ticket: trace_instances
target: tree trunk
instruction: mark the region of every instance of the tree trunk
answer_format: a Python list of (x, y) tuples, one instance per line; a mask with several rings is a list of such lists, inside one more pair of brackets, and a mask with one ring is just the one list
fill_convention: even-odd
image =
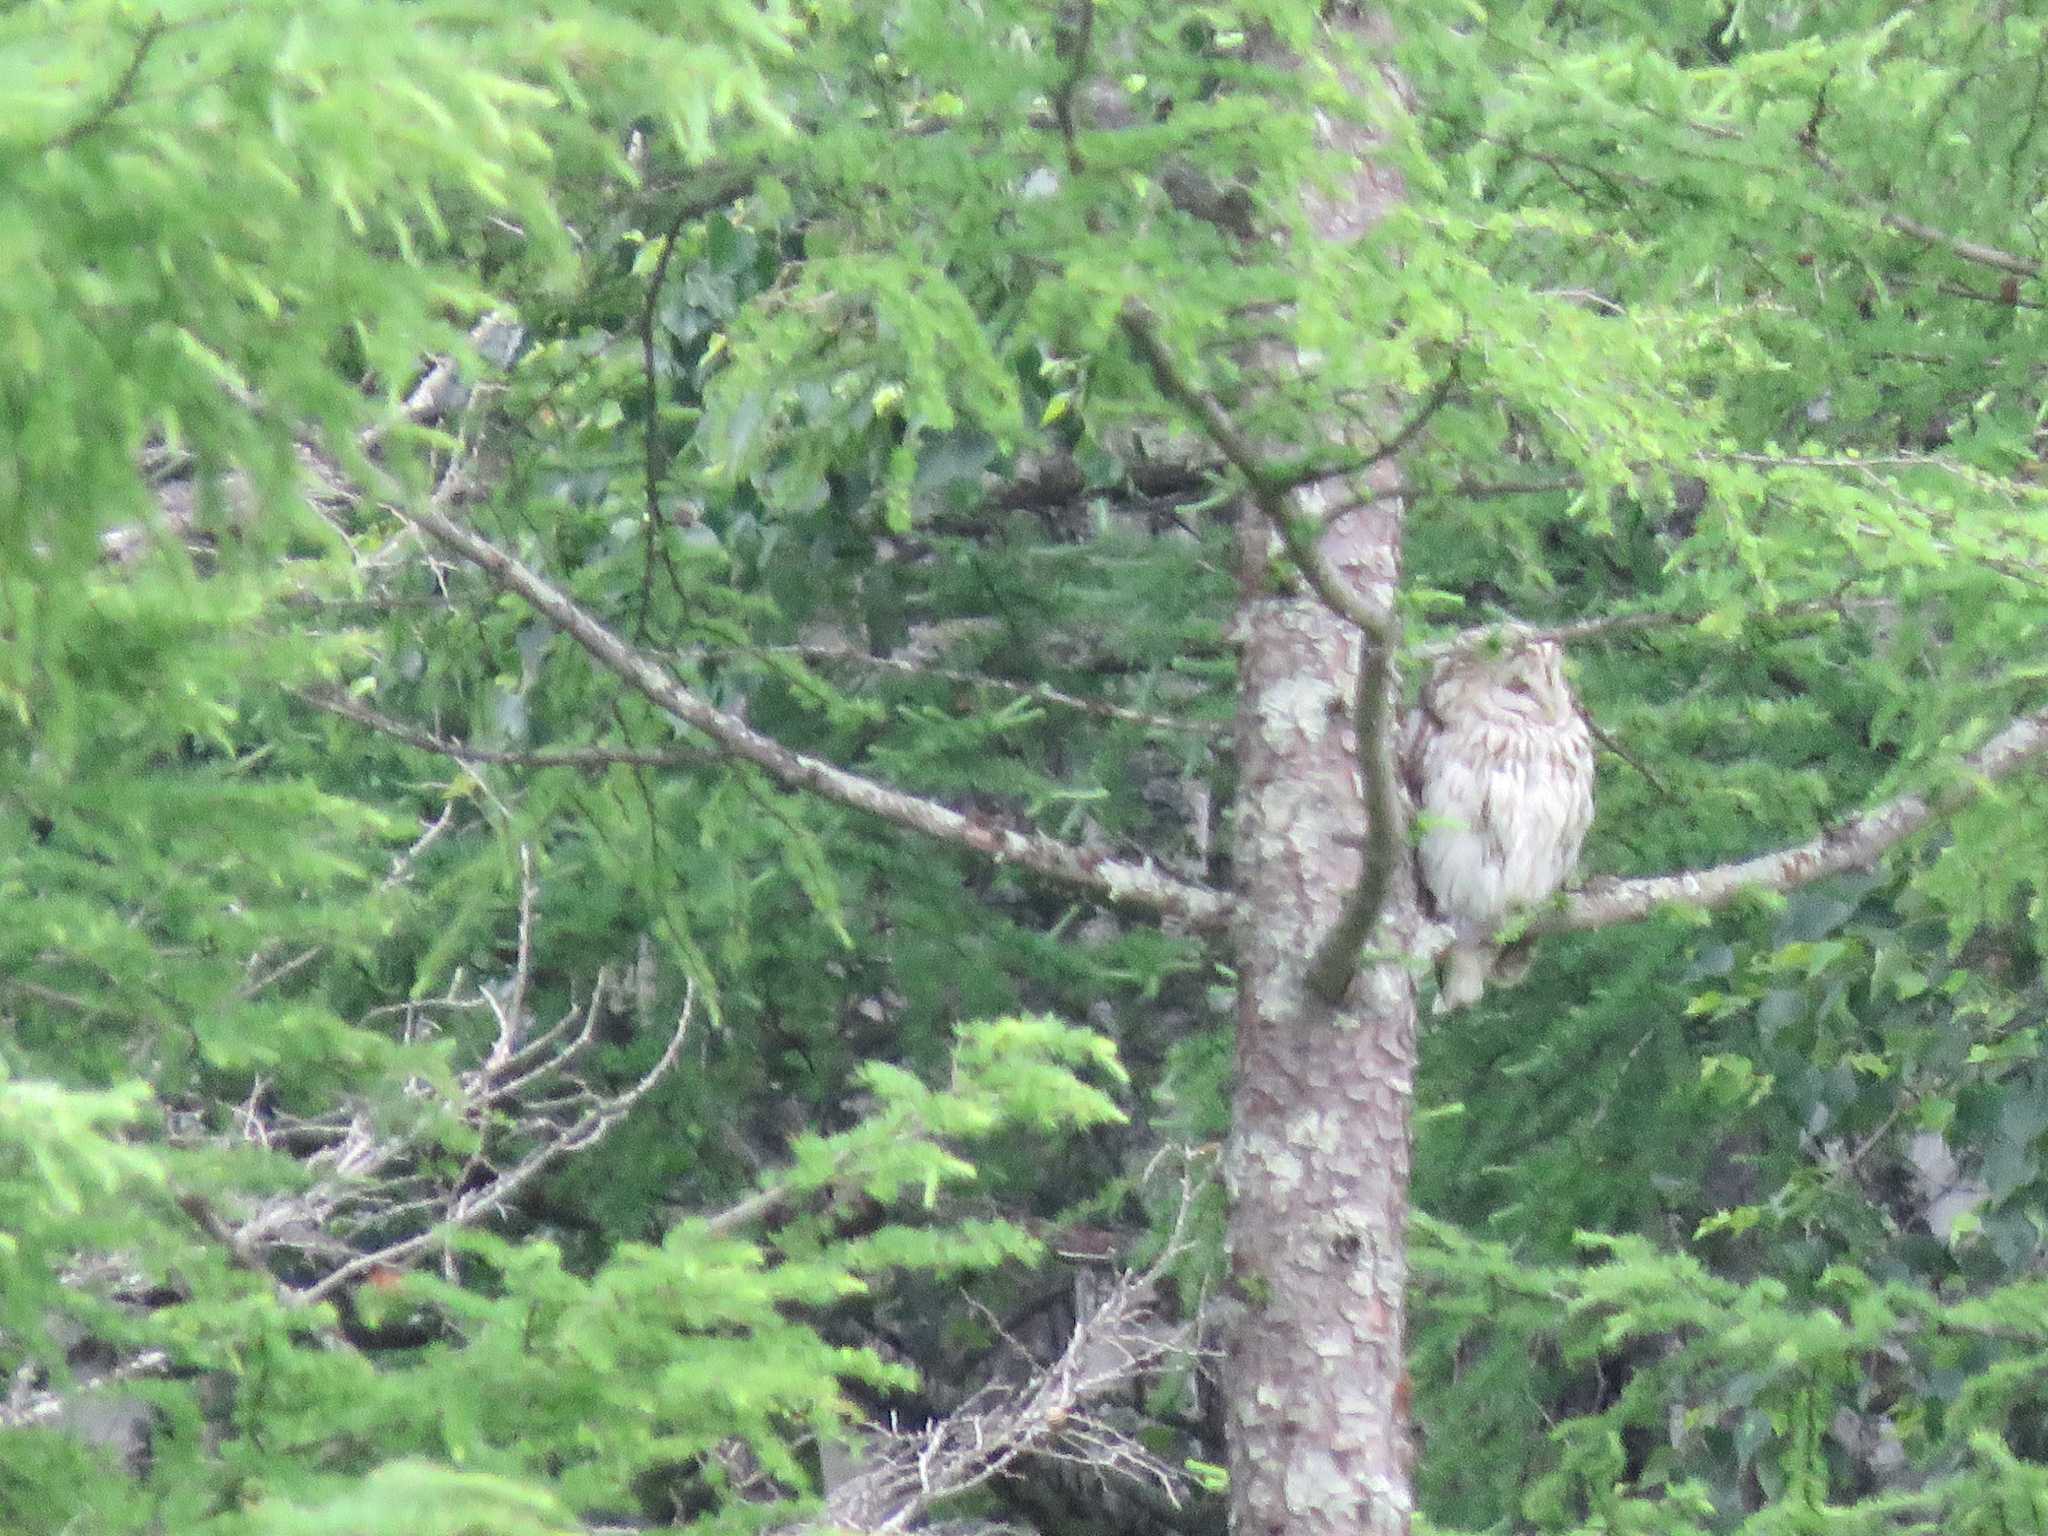
[[(1399, 965), (1364, 968), (1337, 1010), (1316, 1003), (1303, 985), (1310, 958), (1358, 875), (1365, 815), (1348, 709), (1360, 635), (1310, 598), (1248, 598), (1239, 725), (1240, 792), (1234, 853), (1240, 872), (1238, 1053), (1229, 1174), (1231, 1269), (1243, 1310), (1234, 1324), (1228, 1371), (1234, 1528), (1241, 1536), (1406, 1533), (1411, 1505), (1405, 1414), (1401, 1399), (1406, 1213), (1416, 1017), (1414, 983)], [(1341, 512), (1323, 541), (1331, 562), (1365, 586), (1390, 588), (1399, 522), (1398, 503), (1385, 499)], [(1416, 929), (1412, 881), (1399, 878), (1377, 942), (1405, 943)]]
[[(1227, 1376), (1233, 1528), (1241, 1536), (1406, 1536), (1412, 1507), (1403, 1361), (1406, 1220), (1416, 1016), (1414, 982), (1400, 965), (1365, 966), (1339, 1008), (1324, 1007), (1305, 989), (1305, 972), (1359, 875), (1367, 823), (1351, 713), (1361, 634), (1310, 595), (1274, 595), (1270, 529), (1248, 506), (1240, 546), (1242, 652), (1238, 728), (1240, 784), (1234, 843), (1240, 1006), (1233, 1130), (1226, 1168), (1231, 1196), (1230, 1263), (1240, 1309), (1231, 1326)], [(1300, 514), (1328, 521), (1320, 544), (1332, 567), (1375, 606), (1389, 611), (1398, 570), (1402, 510), (1390, 475), (1369, 488), (1332, 482), (1300, 496)], [(1310, 208), (1319, 235), (1344, 241), (1371, 228), (1400, 190), (1370, 166), (1371, 138), (1351, 124), (1324, 129), (1360, 166), (1344, 196)], [(1407, 948), (1419, 927), (1413, 885), (1403, 859), (1375, 945)]]

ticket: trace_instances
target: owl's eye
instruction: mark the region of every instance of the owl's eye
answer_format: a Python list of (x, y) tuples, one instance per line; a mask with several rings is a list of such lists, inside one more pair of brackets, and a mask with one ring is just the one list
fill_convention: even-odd
[(1516, 680), (1508, 685), (1508, 692), (1533, 699), (1534, 695), (1531, 685), (1526, 680)]

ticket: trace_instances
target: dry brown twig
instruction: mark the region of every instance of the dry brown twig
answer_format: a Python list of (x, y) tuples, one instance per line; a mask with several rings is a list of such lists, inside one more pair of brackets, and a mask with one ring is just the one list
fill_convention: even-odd
[(1193, 1324), (1164, 1322), (1153, 1308), (1157, 1286), (1186, 1249), (1186, 1225), (1205, 1176), (1195, 1170), (1192, 1155), (1183, 1152), (1179, 1203), (1172, 1229), (1161, 1251), (1144, 1269), (1119, 1275), (1075, 1327), (1057, 1358), (1034, 1369), (1022, 1380), (991, 1379), (946, 1417), (919, 1429), (871, 1426), (861, 1453), (862, 1470), (828, 1493), (824, 1512), (789, 1536), (820, 1536), (829, 1530), (883, 1536), (921, 1528), (941, 1504), (1002, 1477), (1027, 1458), (1048, 1458), (1083, 1467), (1100, 1476), (1138, 1482), (1157, 1490), (1176, 1508), (1189, 1490), (1188, 1474), (1147, 1449), (1094, 1405), (1175, 1360), (1194, 1358)]
[[(500, 1117), (509, 1117), (521, 1133), (535, 1138), (535, 1144), (503, 1172), (491, 1172), (474, 1189), (461, 1187), (379, 1213), (385, 1217), (431, 1210), (436, 1218), (419, 1231), (348, 1259), (318, 1281), (290, 1294), (296, 1302), (317, 1303), (376, 1270), (400, 1266), (445, 1239), (450, 1231), (475, 1224), (502, 1210), (515, 1194), (556, 1161), (599, 1142), (675, 1066), (694, 1015), (696, 988), (689, 983), (683, 1007), (660, 1058), (635, 1083), (615, 1095), (601, 1095), (579, 1083), (567, 1094), (545, 1102), (529, 1095), (535, 1084), (567, 1078), (568, 1068), (593, 1039), (606, 990), (602, 978), (586, 1007), (564, 1016), (544, 1038), (523, 1049), (514, 1048), (503, 1031), (486, 1064), (464, 1077), (462, 1113), (483, 1129)], [(580, 1011), (582, 1023), (565, 1045), (553, 1046)], [(469, 1175), (492, 1166), (481, 1150), (464, 1171)], [(516, 1041), (515, 1015), (492, 1007)]]
[[(259, 1145), (305, 1148), (301, 1159), (313, 1178), (306, 1188), (272, 1199), (222, 1224), (232, 1250), (254, 1263), (273, 1251), (292, 1250), (324, 1271), (318, 1279), (283, 1293), (294, 1303), (318, 1303), (379, 1269), (401, 1266), (445, 1240), (450, 1231), (477, 1224), (502, 1211), (516, 1194), (557, 1161), (600, 1140), (674, 1068), (694, 1017), (698, 994), (692, 981), (662, 1053), (643, 1075), (620, 1091), (605, 1094), (582, 1080), (579, 1066), (616, 991), (610, 972), (601, 969), (587, 999), (535, 1032), (529, 1010), (539, 916), (539, 886), (530, 849), (521, 847), (516, 955), (511, 973), (495, 985), (466, 985), (459, 974), (443, 998), (400, 1005), (402, 1038), (415, 1041), (437, 1032), (436, 1015), (452, 1010), (488, 1012), (498, 1028), (479, 1063), (458, 1077), (455, 1094), (441, 1108), (474, 1128), (479, 1146), (457, 1178), (437, 1179), (422, 1171), (420, 1131), (392, 1131), (359, 1107), (307, 1119), (266, 1111), (259, 1092), (240, 1108), (235, 1119), (240, 1136)], [(423, 1103), (441, 1091), (417, 1078), (406, 1092)], [(422, 835), (424, 844), (446, 820), (445, 815)]]

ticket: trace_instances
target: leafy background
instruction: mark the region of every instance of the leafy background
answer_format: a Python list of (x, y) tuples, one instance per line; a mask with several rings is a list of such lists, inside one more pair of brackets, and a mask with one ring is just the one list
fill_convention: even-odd
[[(472, 570), (431, 557), (388, 511), (462, 466), (465, 516), (716, 702), (784, 742), (986, 818), (1228, 882), (1232, 661), (1229, 490), (1116, 334), (1125, 298), (1151, 306), (1177, 354), (1277, 456), (1317, 462), (1329, 420), (1437, 401), (1408, 448), (1407, 629), (1418, 646), (1465, 623), (1669, 615), (1574, 647), (1577, 685), (1607, 737), (1590, 873), (1653, 873), (1779, 846), (1890, 792), (1946, 785), (1961, 754), (2039, 699), (2042, 22), (1999, 7), (1388, 7), (1397, 85), (1373, 102), (1406, 203), (1354, 249), (1306, 239), (1298, 192), (1326, 176), (1307, 114), (1348, 110), (1301, 7), (1098, 3), (1088, 42), (1039, 4), (543, 4), (500, 17), (435, 2), (212, 6), (85, 0), (0, 15), (0, 251), (0, 817), (0, 1346), (15, 1389), (0, 1431), (0, 1513), (18, 1530), (339, 1532), (772, 1525), (814, 1507), (827, 1442), (851, 1416), (944, 1414), (1020, 1316), (1059, 1331), (1078, 1224), (1137, 1256), (1173, 1206), (1140, 1176), (1161, 1142), (1221, 1136), (1228, 1071), (1228, 957), (1205, 942), (907, 838), (713, 757)], [(2025, 1531), (2044, 1520), (2040, 790), (2022, 780), (1854, 879), (1545, 945), (1530, 983), (1426, 1037), (1419, 1097), (1412, 1353), (1422, 1512), (1433, 1531)], [(402, 1142), (407, 1190), (449, 1188), (531, 1129), (453, 1111), (513, 978), (531, 1020), (589, 1013), (588, 1090), (619, 1093), (658, 1064), (690, 999), (682, 1056), (616, 1127), (521, 1188), (493, 1222), (302, 1306), (342, 1257), (301, 1230), (228, 1241), (246, 1214), (319, 1189), (339, 1125)], [(1213, 1490), (1173, 1508), (1036, 1465), (955, 1511), (1052, 1529), (1218, 1526)], [(1121, 1411), (1170, 1468), (1220, 1462), (1211, 1395), (1198, 1372), (1166, 1375)], [(466, 410), (423, 426), (400, 409), (429, 355), (474, 381)], [(1200, 1323), (1215, 1265), (1212, 1192), (1169, 1305)], [(384, 1207), (335, 1233), (355, 1253), (420, 1226)], [(467, 759), (316, 707), (333, 690)], [(464, 340), (490, 314), (510, 349)]]

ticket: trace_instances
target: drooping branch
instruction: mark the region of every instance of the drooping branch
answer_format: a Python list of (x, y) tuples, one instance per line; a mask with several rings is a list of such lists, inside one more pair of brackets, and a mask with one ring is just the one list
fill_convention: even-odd
[[(1376, 606), (1358, 593), (1323, 553), (1312, 528), (1289, 506), (1289, 493), (1303, 487), (1301, 479), (1277, 479), (1216, 400), (1199, 389), (1180, 371), (1148, 310), (1134, 301), (1124, 305), (1120, 325), (1147, 364), (1161, 393), (1185, 409), (1243, 479), (1254, 505), (1281, 540), (1311, 591), (1328, 610), (1358, 627), (1363, 638), (1352, 712), (1356, 756), (1367, 805), (1366, 845), (1360, 871), (1331, 930), (1322, 937), (1305, 981), (1312, 993), (1334, 1007), (1355, 975), (1361, 946), (1377, 924), (1392, 886), (1407, 833), (1392, 754), (1393, 664), (1401, 630), (1391, 606)], [(1391, 441), (1398, 444), (1413, 436), (1447, 397), (1454, 369), (1437, 393)]]
[(1152, 314), (1134, 301), (1126, 304), (1120, 317), (1121, 326), (1146, 363), (1160, 392), (1186, 411), (1241, 477), (1254, 504), (1279, 536), (1310, 590), (1327, 608), (1352, 623), (1381, 646), (1392, 647), (1398, 643), (1398, 629), (1390, 614), (1378, 611), (1356, 594), (1316, 547), (1311, 531), (1287, 503), (1287, 492), (1300, 486), (1301, 480), (1283, 481), (1274, 475), (1251, 444), (1215, 400), (1195, 387), (1182, 373), (1162, 339)]
[(1220, 929), (1230, 912), (1226, 896), (1210, 888), (1174, 878), (1150, 864), (1108, 858), (1048, 836), (996, 826), (791, 749), (717, 707), (673, 677), (542, 576), (484, 538), (432, 507), (400, 507), (397, 513), (448, 550), (475, 563), (501, 589), (518, 595), (605, 669), (675, 719), (705, 734), (729, 757), (754, 764), (778, 782), (1001, 863), (1010, 863), (1116, 903), (1178, 917), (1201, 929)]
[(1367, 794), (1367, 845), (1359, 879), (1350, 891), (1337, 921), (1321, 942), (1305, 978), (1307, 987), (1328, 1006), (1337, 1007), (1357, 970), (1360, 953), (1384, 909), (1407, 838), (1405, 807), (1397, 788), (1393, 751), (1393, 711), (1396, 688), (1391, 650), (1368, 639), (1361, 649), (1355, 690), (1353, 715)]
[(72, 149), (87, 138), (100, 131), (133, 100), (143, 68), (152, 50), (168, 29), (168, 23), (159, 15), (152, 18), (140, 31), (122, 71), (102, 100), (81, 119), (53, 137), (42, 148), (42, 153)]
[(1932, 794), (1904, 794), (1840, 822), (1807, 841), (1763, 855), (1708, 868), (1655, 877), (1597, 881), (1566, 900), (1560, 908), (1537, 913), (1526, 925), (1527, 934), (1596, 930), (1639, 919), (1665, 904), (1717, 909), (1747, 892), (1782, 892), (1865, 867), (1914, 834), (1965, 807), (1995, 783), (2029, 767), (2048, 752), (2048, 709), (2020, 717), (1963, 760), (1961, 781)]

